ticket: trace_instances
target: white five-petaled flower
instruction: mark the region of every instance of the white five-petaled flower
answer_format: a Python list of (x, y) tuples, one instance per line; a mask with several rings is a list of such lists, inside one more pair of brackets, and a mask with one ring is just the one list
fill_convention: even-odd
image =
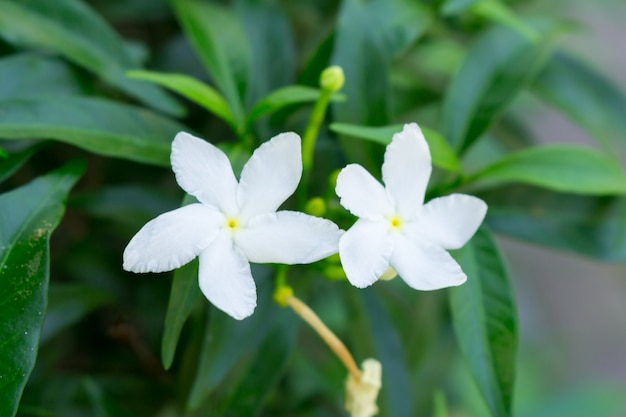
[(124, 252), (124, 269), (135, 272), (162, 272), (178, 268), (199, 256), (199, 286), (210, 302), (236, 319), (242, 319), (252, 314), (256, 306), (256, 288), (251, 273), (249, 262), (295, 264), (314, 262), (337, 252), (338, 240), (342, 233), (335, 224), (327, 220), (297, 212), (276, 210), (296, 189), (302, 173), (301, 143), (299, 136), (294, 133), (282, 133), (260, 146), (243, 168), (238, 182), (226, 155), (216, 146), (181, 131), (172, 142), (171, 160), (176, 179), (180, 187), (199, 201), (163, 214), (149, 222), (132, 238)]
[(362, 167), (356, 164), (349, 165), (342, 170), (337, 179), (336, 191), (342, 205), (360, 219), (339, 239), (339, 255), (348, 280), (356, 287), (362, 288), (374, 284), (391, 266), (410, 287), (420, 290), (431, 290), (463, 284), (467, 278), (457, 263), (445, 249), (459, 249), (473, 236), (486, 214), (487, 206), (482, 200), (469, 195), (457, 194), (436, 198), (424, 205), (424, 198), (432, 167), (429, 148), (419, 127), (414, 123), (405, 125), (403, 131), (394, 135), (392, 141), (387, 147), (382, 168), (384, 187)]

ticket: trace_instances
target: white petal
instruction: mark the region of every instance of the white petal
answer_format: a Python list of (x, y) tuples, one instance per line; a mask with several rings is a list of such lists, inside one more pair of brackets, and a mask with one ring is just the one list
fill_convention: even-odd
[(229, 231), (223, 230), (210, 246), (199, 255), (199, 284), (202, 292), (211, 303), (234, 318), (240, 320), (251, 315), (256, 307), (256, 287), (252, 277), (249, 263), (242, 252), (234, 244)]
[(223, 215), (217, 211), (201, 204), (191, 204), (172, 211), (165, 213), (150, 221), (131, 239), (123, 254), (123, 269), (134, 272), (159, 272), (168, 271), (179, 267), (191, 261), (213, 241), (217, 235), (219, 226), (225, 221)]
[(382, 171), (383, 180), (389, 195), (394, 202), (401, 217), (408, 218), (422, 205), (432, 168), (430, 151), (422, 133), (416, 123), (404, 125), (403, 131), (394, 135), (391, 143), (387, 146)]
[(389, 266), (389, 259), (393, 249), (392, 241), (388, 231), (389, 225), (385, 222), (376, 222), (360, 219), (339, 239), (339, 252), (342, 265), (347, 277), (351, 284), (359, 288), (364, 288), (376, 282)]
[(230, 163), (226, 155), (216, 147), (203, 140), (181, 131), (176, 136), (172, 144), (171, 160), (176, 179), (181, 188), (204, 204), (218, 208), (227, 215), (236, 215), (238, 211), (236, 200), (237, 182)]
[(357, 164), (350, 164), (342, 169), (337, 179), (336, 188), (336, 192), (340, 199), (340, 204), (353, 214), (359, 217), (372, 220), (381, 220), (396, 213), (387, 195), (383, 186), (368, 172), (361, 166)]
[(338, 242), (342, 232), (334, 223), (328, 220), (297, 212), (286, 211), (256, 216), (246, 228), (235, 233), (235, 242), (251, 262), (262, 263), (304, 264), (314, 262), (336, 253), (338, 249)]
[(480, 199), (469, 195), (461, 194), (453, 194), (448, 196), (433, 199), (420, 210), (415, 221), (410, 224), (411, 236), (425, 240), (445, 249), (457, 249), (463, 246), (473, 236), (485, 217), (487, 209), (486, 203)]
[(451, 286), (456, 286), (465, 282), (467, 278), (456, 261), (442, 248), (423, 242), (410, 240), (400, 234), (394, 235), (395, 241), (394, 250), (390, 259), (390, 264), (398, 273), (401, 278), (411, 287), (418, 290), (434, 290)]
[(240, 215), (242, 219), (249, 219), (256, 215), (275, 212), (278, 208), (296, 189), (301, 177), (302, 171), (301, 142), (298, 134), (289, 132), (276, 136), (256, 149), (248, 162), (244, 166), (241, 174), (237, 197), (241, 211)]

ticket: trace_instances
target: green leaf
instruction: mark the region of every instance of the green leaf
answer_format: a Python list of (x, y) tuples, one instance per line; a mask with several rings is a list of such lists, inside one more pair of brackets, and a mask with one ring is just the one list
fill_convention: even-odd
[(482, 0), (448, 0), (442, 5), (441, 11), (444, 16), (450, 16), (462, 13)]
[(129, 71), (126, 75), (130, 78), (152, 82), (169, 89), (181, 95), (194, 102), (225, 121), (235, 129), (237, 125), (224, 98), (212, 87), (192, 77), (181, 74), (168, 74), (149, 71)]
[(165, 369), (169, 369), (173, 362), (174, 357), (179, 338), (183, 327), (197, 303), (202, 297), (198, 282), (198, 259), (176, 270), (174, 274), (166, 315), (161, 345), (161, 357), (162, 363)]
[(48, 293), (48, 304), (45, 322), (41, 334), (40, 343), (44, 343), (66, 328), (77, 322), (91, 312), (98, 308), (113, 302), (113, 297), (109, 292), (89, 286), (81, 284), (51, 284)]
[(32, 155), (42, 148), (42, 145), (37, 144), (26, 148), (16, 153), (11, 155), (7, 154), (3, 159), (0, 159), (0, 182), (1, 182), (10, 177), (14, 173), (29, 160)]
[(181, 106), (155, 86), (128, 79), (125, 75), (126, 70), (140, 68), (140, 64), (120, 36), (97, 14), (84, 2), (76, 0), (22, 0), (18, 2), (10, 0), (0, 0), (0, 35), (8, 41), (17, 45), (45, 49), (60, 54), (72, 62), (100, 76), (108, 83), (144, 103), (162, 111), (175, 115), (182, 115), (184, 110)]
[(227, 101), (231, 112), (238, 126), (243, 129), (244, 114), (243, 101), (251, 69), (250, 47), (247, 41), (241, 23), (231, 10), (217, 4), (199, 0), (172, 0), (173, 5), (179, 21), (196, 52), (216, 85)]
[[(371, 127), (354, 125), (343, 123), (334, 123), (330, 125), (330, 130), (336, 133), (351, 136), (381, 144), (386, 146), (390, 143), (394, 134), (402, 131), (403, 125), (400, 124), (381, 127)], [(455, 172), (459, 172), (461, 168), (455, 153), (444, 138), (437, 132), (428, 128), (420, 127), (429, 146), (433, 164), (447, 170)]]
[[(321, 90), (315, 88), (297, 85), (291, 85), (275, 90), (260, 100), (249, 112), (247, 118), (247, 123), (250, 124), (261, 117), (272, 113), (291, 105), (310, 102), (315, 102), (321, 94)], [(340, 101), (345, 100), (345, 96), (338, 94), (334, 94), (331, 98), (332, 101)]]
[(622, 194), (626, 193), (626, 173), (612, 158), (593, 150), (577, 146), (556, 145), (534, 147), (511, 153), (493, 164), (468, 178), (467, 182), (478, 188), (493, 187), (508, 183), (515, 182), (539, 186), (556, 191), (592, 195)]
[(347, 0), (341, 3), (335, 37), (335, 46), (330, 63), (343, 67), (346, 81), (342, 92), (346, 94), (348, 100), (333, 109), (337, 121), (368, 125), (383, 125), (389, 123), (390, 97), (389, 68), (392, 59), (413, 44), (425, 31), (431, 23), (433, 17), (429, 7), (414, 1), (406, 0), (377, 0), (366, 2), (355, 0)]
[(474, 43), (467, 55), (459, 71), (453, 80), (445, 97), (443, 111), (443, 124), (447, 130), (444, 135), (456, 149), (463, 153), (483, 134), (512, 101), (534, 78), (543, 67), (552, 49), (554, 33), (557, 31), (551, 26), (540, 31), (541, 37), (538, 41), (534, 42), (516, 32), (504, 27), (495, 27), (482, 34)]
[(575, 123), (585, 130), (595, 139), (610, 150), (614, 151), (614, 143), (623, 144), (626, 137), (626, 95), (622, 89), (593, 68), (572, 56), (564, 53), (559, 53), (552, 58), (546, 67), (539, 75), (533, 85), (533, 89), (541, 98), (561, 111)]
[(41, 98), (37, 99), (16, 99), (0, 101), (0, 138), (17, 140), (39, 138), (56, 140), (71, 144), (94, 153), (164, 166), (169, 166), (170, 145), (176, 133), (186, 129), (181, 125), (147, 110), (102, 99), (73, 97)]
[(513, 295), (505, 267), (491, 234), (482, 227), (465, 247), (453, 254), (468, 278), (466, 283), (450, 289), (450, 303), (453, 324), (460, 348), (472, 375), (493, 416), (511, 416), (517, 342), (517, 321)]
[(506, 194), (498, 190), (479, 194), (489, 205), (487, 220), (489, 226), (499, 233), (536, 244), (550, 247), (606, 261), (626, 261), (626, 198), (607, 197), (597, 198), (579, 196), (554, 192), (530, 186), (519, 185), (508, 187)]
[(477, 15), (490, 20), (495, 23), (499, 23), (506, 26), (533, 41), (537, 41), (539, 37), (538, 32), (522, 19), (501, 0), (482, 0), (473, 4), (471, 11)]
[(0, 59), (0, 99), (23, 97), (40, 97), (46, 95), (70, 95), (80, 93), (80, 86), (78, 78), (74, 70), (67, 64), (59, 59), (52, 58), (32, 53), (23, 53), (8, 56)]
[(0, 195), (0, 289), (0, 315), (4, 323), (0, 330), (0, 415), (11, 417), (15, 414), (23, 389), (35, 363), (41, 328), (45, 316), (49, 270), (49, 243), (50, 235), (62, 218), (64, 211), (64, 203), (71, 188), (76, 182), (84, 170), (84, 164), (73, 162), (20, 188)]

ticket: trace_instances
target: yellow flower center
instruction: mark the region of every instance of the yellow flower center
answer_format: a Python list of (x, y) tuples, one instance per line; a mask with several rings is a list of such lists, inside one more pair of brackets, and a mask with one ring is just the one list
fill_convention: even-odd
[(389, 220), (391, 228), (396, 230), (400, 228), (402, 224), (402, 223), (401, 219), (397, 216), (394, 216), (389, 219)]
[(235, 231), (239, 226), (236, 218), (228, 218), (226, 222), (226, 227), (232, 231)]

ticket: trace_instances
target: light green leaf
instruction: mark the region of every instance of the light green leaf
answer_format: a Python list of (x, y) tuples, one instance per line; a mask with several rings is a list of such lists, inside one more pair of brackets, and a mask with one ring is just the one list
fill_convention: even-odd
[(129, 78), (152, 82), (169, 89), (183, 96), (199, 105), (227, 122), (233, 129), (237, 128), (236, 122), (233, 117), (226, 101), (214, 88), (194, 78), (183, 74), (170, 74), (139, 70), (126, 72)]
[(453, 80), (445, 97), (443, 111), (443, 124), (447, 130), (444, 135), (456, 149), (463, 153), (484, 133), (509, 104), (534, 78), (543, 67), (552, 50), (554, 34), (557, 30), (552, 26), (538, 32), (542, 35), (539, 41), (534, 42), (516, 32), (504, 27), (496, 27), (487, 31), (476, 40), (467, 55), (459, 71)]
[(23, 53), (8, 56), (0, 59), (0, 99), (23, 97), (40, 97), (46, 95), (70, 95), (80, 93), (80, 84), (77, 76), (70, 66), (61, 60), (32, 53)]
[(59, 97), (36, 99), (16, 99), (0, 101), (0, 138), (17, 140), (38, 138), (56, 140), (71, 144), (94, 153), (164, 166), (169, 166), (170, 145), (176, 133), (186, 129), (181, 125), (147, 110), (102, 99), (73, 97)]
[(102, 77), (105, 81), (144, 103), (160, 110), (176, 115), (182, 115), (184, 110), (181, 106), (155, 86), (128, 79), (125, 75), (126, 70), (138, 68), (140, 64), (124, 43), (123, 39), (97, 14), (84, 2), (76, 0), (22, 0), (18, 2), (10, 0), (0, 0), (0, 36), (12, 43), (20, 46), (39, 48), (60, 54), (72, 62)]
[(202, 297), (199, 287), (198, 280), (198, 259), (176, 270), (174, 274), (166, 315), (161, 345), (161, 357), (162, 363), (165, 369), (169, 369), (173, 362), (179, 338), (183, 327), (197, 303)]
[(453, 325), (461, 351), (476, 383), (493, 416), (504, 417), (511, 415), (517, 344), (517, 321), (513, 295), (505, 267), (491, 234), (482, 227), (464, 248), (453, 254), (468, 278), (466, 283), (450, 289), (450, 303)]
[(241, 23), (232, 11), (218, 4), (199, 0), (172, 0), (173, 5), (179, 21), (187, 36), (203, 64), (214, 82), (227, 101), (232, 115), (238, 126), (242, 129), (244, 117), (243, 102), (251, 69), (250, 47), (247, 41)]
[[(330, 128), (333, 132), (371, 141), (385, 146), (389, 144), (394, 134), (402, 131), (403, 125), (395, 125), (380, 127), (371, 127), (354, 125), (342, 123), (332, 123)], [(437, 132), (431, 129), (420, 126), (420, 127), (429, 146), (433, 164), (447, 170), (457, 172), (461, 169), (459, 162), (454, 152), (445, 139)]]
[(0, 415), (10, 417), (14, 416), (24, 387), (33, 368), (37, 352), (41, 329), (45, 315), (49, 274), (49, 238), (61, 219), (65, 210), (64, 203), (71, 188), (76, 182), (84, 170), (84, 164), (73, 162), (20, 188), (0, 195), (0, 279), (0, 313), (3, 323), (0, 330)]
[(507, 188), (506, 192), (495, 190), (478, 195), (488, 203), (489, 209), (486, 221), (493, 230), (502, 234), (536, 244), (550, 247), (606, 261), (626, 261), (626, 197), (586, 197), (577, 195), (558, 193), (543, 189), (524, 185), (514, 185)]
[(468, 178), (467, 182), (479, 188), (492, 187), (513, 182), (525, 183), (550, 189), (555, 191), (593, 195), (622, 194), (626, 193), (626, 173), (612, 158), (593, 150), (581, 147), (561, 145), (533, 147), (512, 153)]
[(448, 0), (442, 5), (441, 11), (444, 16), (450, 16), (462, 13), (470, 8), (475, 4), (482, 0)]
[[(247, 117), (247, 123), (250, 124), (261, 117), (272, 113), (291, 105), (310, 102), (315, 102), (318, 98), (321, 92), (319, 89), (305, 86), (295, 85), (291, 85), (275, 90), (260, 100), (250, 111)], [(341, 101), (345, 100), (345, 96), (338, 94), (334, 94), (331, 98), (332, 101)]]
[(540, 73), (532, 87), (541, 98), (561, 111), (610, 151), (615, 151), (615, 144), (623, 144), (626, 137), (626, 93), (602, 74), (580, 60), (564, 53), (559, 53), (552, 58), (544, 70)]

